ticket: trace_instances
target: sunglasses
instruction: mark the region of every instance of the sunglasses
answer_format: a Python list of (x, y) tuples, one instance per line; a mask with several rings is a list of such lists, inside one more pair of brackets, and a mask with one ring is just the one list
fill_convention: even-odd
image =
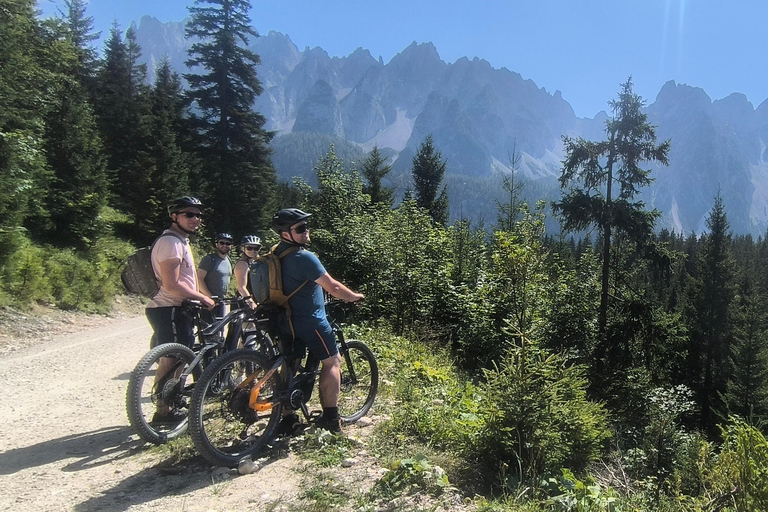
[(244, 246), (244, 250), (259, 250), (260, 248), (260, 246)]
[(231, 246), (234, 245), (230, 242), (227, 242), (219, 241), (218, 244), (224, 246)]
[(303, 224), (299, 226), (298, 226), (295, 228), (293, 228), (293, 231), (298, 234), (301, 234), (307, 231), (309, 228), (307, 224)]
[(204, 214), (200, 213), (188, 212), (179, 212), (179, 214), (184, 216), (189, 219), (193, 218), (202, 219)]

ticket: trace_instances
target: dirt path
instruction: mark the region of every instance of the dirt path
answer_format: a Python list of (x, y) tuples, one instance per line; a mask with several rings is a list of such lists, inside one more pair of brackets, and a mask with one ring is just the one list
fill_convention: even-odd
[[(147, 349), (150, 330), (144, 316), (128, 316), (117, 319), (107, 319), (77, 332), (51, 336), (36, 344), (17, 339), (13, 349), (0, 352), (0, 510), (72, 511), (211, 510), (295, 510), (300, 482), (307, 463), (284, 450), (278, 450), (259, 472), (249, 475), (223, 477), (200, 463), (167, 468), (157, 466), (157, 454), (141, 445), (131, 431), (124, 410), (125, 391), (131, 370)], [(354, 456), (362, 461), (350, 468), (332, 468), (345, 473), (331, 479), (347, 488), (366, 489), (382, 473), (375, 460), (368, 458), (363, 446)], [(348, 510), (356, 510), (350, 502)]]

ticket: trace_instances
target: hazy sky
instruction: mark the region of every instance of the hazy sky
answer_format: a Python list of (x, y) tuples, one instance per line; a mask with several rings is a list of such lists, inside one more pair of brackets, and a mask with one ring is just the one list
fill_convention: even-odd
[[(358, 47), (368, 49), (375, 58), (382, 57), (385, 63), (412, 43), (432, 42), (443, 60), (450, 64), (462, 56), (484, 58), (495, 68), (505, 67), (553, 93), (558, 89), (580, 117), (591, 117), (608, 107), (607, 102), (616, 97), (620, 84), (631, 74), (637, 91), (650, 104), (668, 79), (703, 88), (714, 101), (736, 92), (744, 93), (755, 108), (768, 97), (768, 0), (475, 0), (467, 3), (454, 0), (387, 0), (374, 2), (365, 0), (252, 0), (251, 23), (261, 35), (273, 29), (288, 35), (299, 48), (319, 46), (332, 56), (346, 56)], [(96, 28), (106, 35), (114, 19), (123, 29), (146, 13), (164, 22), (184, 19), (192, 0), (89, 0), (88, 15), (93, 16)], [(63, 0), (38, 0), (38, 5), (47, 16), (54, 13)]]

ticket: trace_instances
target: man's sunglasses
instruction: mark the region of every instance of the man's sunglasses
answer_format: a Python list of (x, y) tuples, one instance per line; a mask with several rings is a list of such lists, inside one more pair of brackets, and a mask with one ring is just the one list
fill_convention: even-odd
[(230, 242), (220, 241), (216, 242), (220, 245), (227, 246), (231, 246), (234, 245)]
[(260, 246), (244, 246), (244, 250), (259, 250), (260, 248)]
[(295, 228), (293, 228), (293, 231), (298, 234), (301, 234), (307, 231), (309, 228), (307, 224), (303, 224), (299, 226), (298, 226)]
[(179, 212), (179, 214), (184, 216), (189, 219), (194, 218), (202, 219), (204, 214), (200, 213), (188, 212)]

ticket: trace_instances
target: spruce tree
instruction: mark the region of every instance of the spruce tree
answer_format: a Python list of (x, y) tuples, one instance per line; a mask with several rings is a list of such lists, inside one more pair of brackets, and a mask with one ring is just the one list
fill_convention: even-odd
[(666, 165), (670, 144), (668, 140), (657, 146), (655, 128), (648, 123), (647, 115), (641, 111), (645, 103), (640, 96), (633, 93), (631, 76), (621, 87), (618, 99), (610, 102), (614, 117), (606, 121), (607, 140), (598, 142), (563, 136), (566, 154), (559, 182), (564, 192), (561, 201), (553, 203), (553, 210), (560, 215), (563, 227), (568, 230), (579, 231), (594, 225), (599, 227), (602, 238), (602, 258), (601, 299), (599, 319), (599, 330), (602, 335), (606, 330), (611, 262), (611, 245), (614, 232), (620, 231), (631, 241), (642, 247), (650, 240), (658, 213), (654, 211), (646, 211), (644, 202), (633, 200), (640, 188), (651, 183), (650, 170), (641, 168), (641, 164), (646, 161), (654, 161)]
[(45, 146), (48, 162), (53, 174), (46, 198), (50, 221), (46, 231), (48, 239), (60, 246), (87, 249), (98, 237), (101, 231), (97, 220), (101, 210), (107, 204), (108, 184), (103, 148), (85, 89), (74, 76), (60, 87), (56, 107), (46, 118)]
[(79, 82), (88, 90), (91, 99), (95, 93), (95, 79), (98, 67), (98, 53), (93, 44), (100, 37), (100, 32), (93, 32), (94, 19), (86, 14), (87, 3), (83, 0), (64, 0), (65, 11), (62, 15), (64, 24), (67, 30), (65, 36), (75, 49), (78, 63), (77, 72)]
[(703, 236), (696, 272), (688, 289), (687, 314), (690, 342), (688, 365), (691, 387), (696, 391), (701, 413), (701, 427), (713, 433), (718, 413), (722, 411), (719, 396), (725, 391), (728, 378), (728, 361), (732, 340), (732, 315), (731, 306), (734, 296), (734, 264), (731, 252), (731, 236), (722, 198), (719, 193), (707, 219), (708, 233)]
[(768, 345), (764, 342), (768, 336), (768, 315), (766, 315), (765, 300), (754, 292), (747, 290), (734, 321), (734, 342), (729, 359), (730, 367), (730, 378), (726, 386), (726, 391), (722, 398), (726, 404), (728, 413), (738, 415), (755, 423), (768, 419)]
[(132, 29), (128, 30), (124, 41), (118, 25), (115, 21), (112, 27), (105, 48), (104, 63), (99, 75), (97, 90), (96, 113), (108, 159), (108, 167), (113, 185), (112, 191), (117, 200), (119, 207), (128, 212), (137, 212), (143, 205), (143, 192), (139, 186), (144, 180), (143, 171), (138, 164), (138, 153), (147, 136), (142, 130), (142, 118), (147, 112), (147, 89), (144, 84), (146, 67), (137, 63), (141, 51), (135, 41), (135, 33)]
[(427, 210), (435, 223), (444, 226), (448, 223), (448, 203), (447, 186), (443, 185), (442, 190), (438, 195), (446, 170), (446, 162), (442, 160), (442, 154), (435, 149), (432, 136), (428, 135), (422, 143), (412, 161), (412, 173), (415, 189), (417, 205)]
[(40, 26), (35, 17), (35, 3), (31, 0), (15, 0), (3, 3), (3, 11), (0, 17), (0, 96), (0, 198), (0, 268), (13, 252), (20, 237), (20, 228), (30, 214), (43, 214), (41, 201), (48, 173), (43, 145), (44, 118), (48, 108), (48, 90), (54, 86), (55, 76), (42, 64), (49, 61), (49, 47), (43, 43), (40, 37)]
[(228, 229), (240, 234), (254, 231), (255, 226), (264, 226), (273, 209), (273, 197), (276, 181), (275, 172), (271, 164), (268, 145), (273, 135), (264, 129), (266, 118), (252, 110), (255, 99), (263, 90), (254, 68), (261, 62), (259, 56), (245, 47), (250, 37), (258, 37), (247, 16), (252, 4), (247, 0), (197, 0), (189, 9), (191, 17), (186, 29), (187, 37), (199, 39), (190, 47), (187, 65), (193, 70), (201, 68), (200, 72), (185, 75), (190, 87), (189, 96), (194, 103), (199, 114), (195, 120), (200, 136), (200, 158), (203, 166), (199, 182), (206, 200), (211, 204), (209, 225), (215, 229)]
[(148, 136), (139, 153), (138, 164), (143, 171), (142, 182), (138, 185), (143, 191), (144, 205), (136, 214), (137, 241), (144, 243), (149, 242), (167, 223), (167, 214), (164, 208), (173, 198), (188, 194), (190, 189), (190, 175), (195, 164), (194, 156), (184, 148), (190, 131), (188, 127), (188, 114), (179, 76), (172, 72), (168, 59), (164, 58), (156, 73), (155, 81), (149, 95), (150, 110), (143, 120), (143, 130)]
[(372, 204), (376, 205), (380, 204), (390, 208), (394, 202), (394, 189), (382, 186), (382, 179), (388, 175), (391, 171), (391, 165), (385, 165), (385, 160), (381, 155), (376, 145), (373, 148), (363, 163), (361, 172), (368, 184), (364, 188), (364, 192), (370, 195)]

